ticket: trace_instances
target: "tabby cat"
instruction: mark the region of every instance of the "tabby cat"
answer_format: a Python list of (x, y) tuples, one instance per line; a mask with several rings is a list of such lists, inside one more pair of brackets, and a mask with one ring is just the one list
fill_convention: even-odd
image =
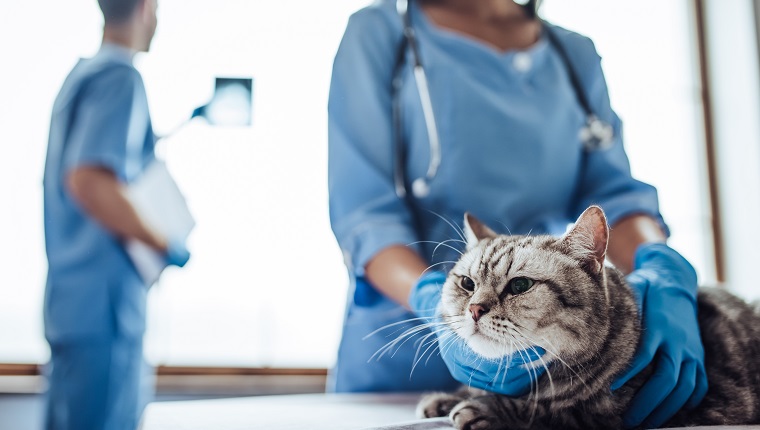
[[(442, 290), (441, 310), (444, 322), (478, 354), (486, 358), (495, 358), (530, 345), (540, 346), (546, 350), (543, 361), (548, 368), (528, 395), (512, 398), (467, 387), (454, 394), (438, 393), (425, 395), (418, 406), (418, 414), (426, 417), (449, 416), (457, 429), (623, 429), (621, 416), (630, 400), (653, 371), (650, 367), (613, 393), (610, 387), (615, 378), (625, 372), (635, 353), (641, 330), (634, 295), (617, 269), (604, 264), (609, 231), (605, 215), (599, 207), (592, 206), (583, 213), (573, 227), (563, 237), (498, 235), (470, 215), (465, 215), (466, 250), (450, 272)], [(665, 426), (760, 423), (760, 308), (753, 308), (724, 290), (699, 288), (698, 313), (709, 385), (706, 397), (696, 409), (677, 413)]]

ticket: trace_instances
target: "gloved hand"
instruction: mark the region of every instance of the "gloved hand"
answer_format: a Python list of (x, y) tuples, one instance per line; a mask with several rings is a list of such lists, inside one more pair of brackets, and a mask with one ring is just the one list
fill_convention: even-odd
[(655, 373), (641, 388), (632, 400), (623, 418), (626, 427), (634, 427), (642, 424), (648, 428), (660, 427), (683, 407), (688, 409), (696, 407), (705, 396), (708, 386), (704, 363), (704, 349), (701, 341), (696, 312), (697, 278), (693, 267), (677, 252), (663, 243), (642, 244), (636, 251), (634, 259), (634, 271), (626, 278), (638, 301), (643, 330), (637, 353), (628, 372), (612, 384), (613, 391), (620, 387), (651, 363), (655, 363)]
[[(441, 346), (441, 355), (452, 376), (461, 383), (477, 388), (510, 396), (520, 396), (530, 392), (531, 384), (546, 370), (542, 367), (534, 369), (521, 366), (536, 360), (546, 352), (538, 346), (533, 350), (524, 350), (498, 360), (484, 359), (473, 352), (462, 339), (442, 324), (433, 329)], [(432, 322), (442, 322), (439, 306), (441, 290), (446, 278), (446, 273), (434, 271), (423, 274), (413, 288), (409, 297), (409, 305), (416, 315), (428, 319)]]
[(172, 240), (168, 241), (167, 249), (165, 255), (165, 260), (167, 265), (171, 265), (179, 267), (183, 267), (188, 261), (190, 257), (190, 254), (186, 247), (185, 243), (182, 241)]

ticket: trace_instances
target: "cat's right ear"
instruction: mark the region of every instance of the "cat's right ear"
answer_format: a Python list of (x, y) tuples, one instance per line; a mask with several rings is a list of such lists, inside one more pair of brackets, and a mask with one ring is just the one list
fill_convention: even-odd
[(584, 211), (571, 229), (562, 239), (567, 246), (569, 251), (572, 256), (587, 263), (593, 272), (598, 273), (602, 270), (606, 256), (606, 252), (609, 236), (609, 230), (606, 217), (602, 209), (597, 206), (591, 206)]
[(492, 230), (471, 214), (467, 212), (464, 217), (464, 231), (467, 242), (466, 246), (468, 250), (476, 246), (479, 241), (483, 239), (496, 237), (498, 234)]

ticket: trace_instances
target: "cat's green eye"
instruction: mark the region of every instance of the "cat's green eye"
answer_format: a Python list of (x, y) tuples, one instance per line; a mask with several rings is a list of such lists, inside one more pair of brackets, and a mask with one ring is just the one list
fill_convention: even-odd
[(534, 282), (533, 280), (523, 277), (519, 277), (513, 279), (509, 281), (508, 287), (513, 294), (520, 294), (525, 292), (533, 286)]
[(474, 291), (475, 285), (474, 281), (470, 278), (465, 276), (463, 276), (460, 281), (460, 286), (464, 289), (468, 291)]

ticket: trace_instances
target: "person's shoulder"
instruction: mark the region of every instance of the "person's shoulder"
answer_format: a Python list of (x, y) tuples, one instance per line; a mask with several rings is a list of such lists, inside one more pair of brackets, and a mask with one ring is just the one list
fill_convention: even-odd
[(92, 68), (91, 73), (91, 77), (96, 79), (132, 81), (133, 80), (142, 81), (142, 78), (138, 70), (131, 64), (119, 61), (105, 61)]
[(64, 109), (73, 102), (84, 97), (89, 99), (96, 98), (111, 98), (118, 94), (130, 94), (142, 85), (142, 79), (139, 73), (130, 63), (103, 61), (96, 57), (80, 59), (68, 74), (63, 83), (54, 103), (54, 112)]
[(379, 37), (392, 34), (401, 34), (402, 28), (401, 19), (397, 12), (395, 0), (376, 0), (371, 4), (353, 13), (349, 19), (347, 30), (353, 30), (369, 36), (373, 35)]
[(83, 102), (96, 105), (119, 105), (131, 103), (136, 93), (144, 90), (144, 84), (138, 71), (131, 64), (120, 62), (108, 62), (96, 61), (94, 57), (80, 60), (67, 77), (54, 103), (54, 112), (62, 111), (72, 106), (78, 106)]
[(83, 72), (82, 79), (89, 88), (98, 90), (100, 92), (130, 92), (135, 90), (142, 85), (142, 78), (138, 70), (132, 65), (128, 63), (117, 61), (91, 61)]
[(342, 58), (353, 62), (358, 58), (370, 59), (370, 61), (379, 61), (385, 63), (390, 63), (395, 48), (401, 39), (403, 32), (401, 19), (395, 9), (395, 1), (387, 0), (379, 0), (353, 13), (349, 18), (336, 59), (338, 62)]
[(588, 37), (579, 33), (551, 23), (545, 23), (549, 31), (556, 35), (563, 47), (568, 51), (568, 55), (572, 58), (588, 61), (592, 60), (599, 61), (599, 57), (594, 42)]

